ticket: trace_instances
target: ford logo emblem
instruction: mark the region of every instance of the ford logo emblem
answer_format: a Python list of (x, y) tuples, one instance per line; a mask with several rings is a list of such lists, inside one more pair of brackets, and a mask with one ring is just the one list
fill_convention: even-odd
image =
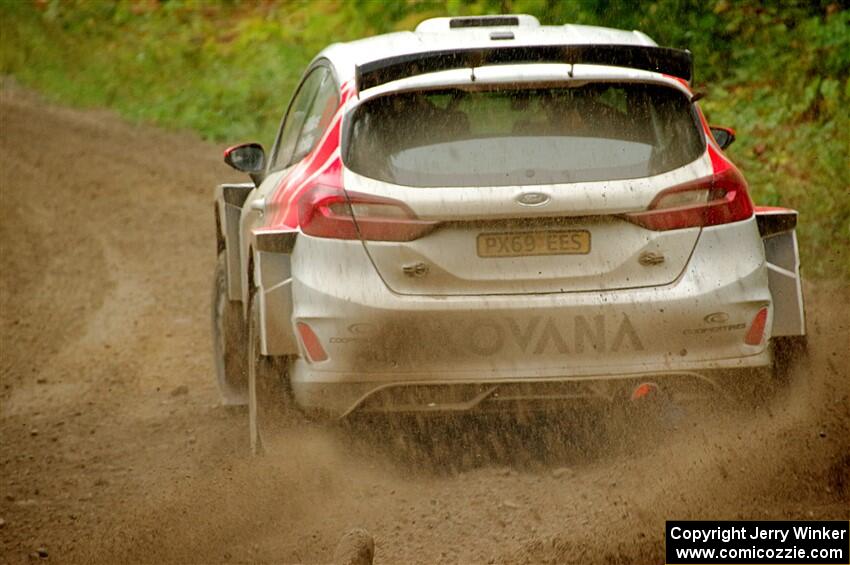
[(520, 205), (527, 206), (540, 206), (549, 202), (550, 198), (547, 194), (536, 192), (527, 192), (519, 195), (516, 200)]

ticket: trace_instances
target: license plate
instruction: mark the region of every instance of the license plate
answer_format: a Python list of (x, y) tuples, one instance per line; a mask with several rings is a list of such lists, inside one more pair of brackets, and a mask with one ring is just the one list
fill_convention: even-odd
[(590, 250), (590, 232), (586, 230), (549, 230), (545, 231), (500, 233), (482, 233), (477, 236), (477, 255), (482, 258), (574, 254), (588, 254)]

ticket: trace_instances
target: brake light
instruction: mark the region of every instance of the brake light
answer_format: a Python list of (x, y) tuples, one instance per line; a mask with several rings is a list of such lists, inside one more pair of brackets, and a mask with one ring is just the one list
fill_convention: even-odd
[(318, 337), (309, 325), (303, 322), (298, 322), (296, 326), (303, 345), (310, 359), (314, 362), (320, 362), (325, 361), (328, 357)]
[(655, 197), (645, 212), (631, 213), (624, 216), (628, 221), (651, 230), (658, 231), (725, 224), (746, 219), (753, 215), (753, 205), (747, 192), (746, 182), (738, 171), (731, 166), (711, 176), (664, 190)]
[(309, 189), (299, 197), (298, 211), (300, 227), (303, 233), (316, 237), (340, 239), (360, 239), (375, 241), (410, 241), (426, 235), (436, 227), (437, 222), (419, 220), (408, 206), (401, 202), (387, 198), (346, 191), (341, 188), (318, 185)]

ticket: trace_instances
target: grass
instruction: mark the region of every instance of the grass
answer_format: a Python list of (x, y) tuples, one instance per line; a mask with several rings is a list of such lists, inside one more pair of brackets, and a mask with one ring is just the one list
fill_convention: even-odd
[(729, 153), (744, 172), (757, 203), (793, 207), (802, 212), (799, 233), (807, 276), (850, 279), (850, 114), (850, 10), (845, 2), (788, 0), (766, 6), (754, 0), (658, 0), (640, 3), (612, 0), (557, 2), (549, 0), (406, 1), (277, 1), (147, 0), (107, 2), (99, 0), (0, 0), (0, 71), (60, 102), (81, 106), (114, 108), (129, 119), (177, 129), (191, 129), (214, 141), (258, 140), (269, 145), (284, 109), (306, 63), (325, 45), (378, 33), (413, 28), (419, 20), (435, 15), (513, 12), (534, 13), (545, 23), (573, 22), (643, 30), (663, 45), (691, 48), (696, 60), (696, 88), (707, 93), (702, 105), (712, 123), (735, 127), (739, 139)]

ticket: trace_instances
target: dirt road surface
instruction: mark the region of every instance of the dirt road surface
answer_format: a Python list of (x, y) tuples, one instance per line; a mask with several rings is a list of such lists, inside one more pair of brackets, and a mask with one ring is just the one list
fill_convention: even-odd
[(220, 162), (220, 149), (192, 137), (129, 124), (104, 111), (80, 111), (54, 106), (6, 82), (2, 90), (0, 137), (0, 402), (0, 562), (321, 562), (330, 560), (337, 540), (350, 527), (364, 527), (375, 535), (377, 563), (492, 562), (662, 563), (664, 519), (850, 519), (850, 293), (844, 284), (817, 280), (808, 290), (813, 358), (788, 391), (757, 410), (714, 413), (647, 437), (636, 434), (618, 448), (596, 448), (592, 430), (580, 433), (551, 426), (492, 434), (443, 432), (435, 442), (391, 429), (368, 434), (327, 426), (304, 425), (292, 430), (263, 460), (248, 457), (246, 413), (220, 406), (212, 374), (208, 318), (211, 273), (215, 261), (211, 187), (234, 176)]

